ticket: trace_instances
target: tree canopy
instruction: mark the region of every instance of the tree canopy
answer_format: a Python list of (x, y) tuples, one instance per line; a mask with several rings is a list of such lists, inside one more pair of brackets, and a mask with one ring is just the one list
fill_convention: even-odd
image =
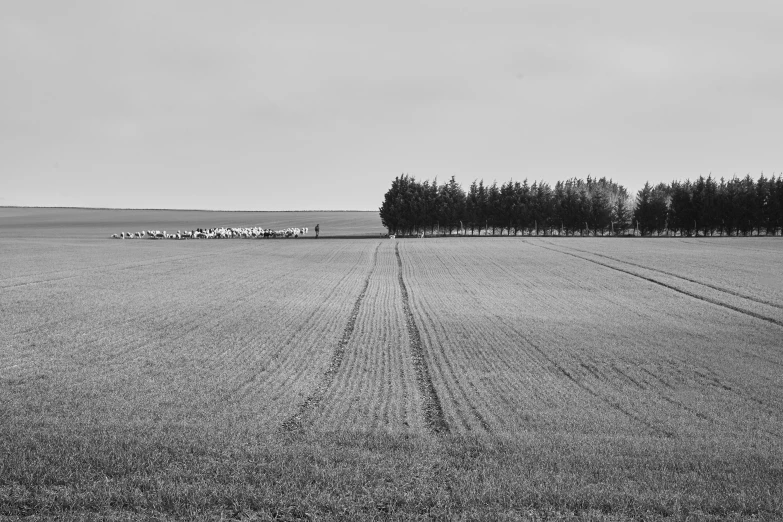
[(506, 234), (617, 235), (629, 233), (644, 235), (727, 235), (778, 234), (783, 226), (783, 176), (761, 177), (756, 181), (750, 176), (718, 181), (711, 177), (652, 185), (648, 182), (632, 197), (626, 188), (610, 179), (574, 178), (557, 182), (553, 187), (543, 181), (507, 181), (499, 185), (495, 180), (490, 186), (482, 180), (473, 180), (466, 193), (453, 176), (444, 184), (436, 180), (420, 182), (411, 176), (404, 174), (394, 178), (379, 210), (382, 222), (390, 234), (411, 235), (425, 231), (431, 234)]

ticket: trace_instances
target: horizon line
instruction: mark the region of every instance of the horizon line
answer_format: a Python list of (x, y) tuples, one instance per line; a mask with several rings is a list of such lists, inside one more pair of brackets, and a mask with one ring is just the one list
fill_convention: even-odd
[(0, 208), (20, 208), (43, 209), (70, 209), (93, 210), (144, 210), (167, 211), (212, 212), (252, 212), (256, 213), (261, 212), (378, 212), (375, 210), (355, 210), (351, 209), (337, 210), (329, 210), (325, 209), (309, 210), (293, 209), (295, 210), (233, 210), (211, 209), (193, 209), (171, 208), (142, 208), (120, 207), (93, 207), (71, 206), (39, 206), (7, 205), (0, 205)]

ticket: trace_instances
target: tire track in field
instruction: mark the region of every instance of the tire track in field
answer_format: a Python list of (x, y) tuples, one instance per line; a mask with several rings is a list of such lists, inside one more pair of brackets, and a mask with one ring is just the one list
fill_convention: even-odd
[(659, 281), (651, 278), (645, 277), (636, 273), (604, 263), (590, 259), (568, 252), (533, 244), (525, 241), (525, 243), (541, 248), (566, 255), (605, 267), (661, 286), (690, 297), (734, 311), (744, 315), (758, 319), (783, 327), (783, 321), (779, 321), (754, 312), (743, 309), (718, 300), (713, 299), (693, 293)]
[(376, 269), (378, 252), (381, 245), (380, 241), (374, 252), (370, 271), (366, 277), (362, 290), (356, 300), (349, 319), (344, 329), (343, 334), (332, 355), (329, 366), (313, 392), (299, 406), (296, 413), (282, 423), (282, 430), (290, 431), (303, 431), (303, 421), (322, 401), (327, 391), (331, 385), (340, 367), (345, 354), (345, 349), (353, 333), (360, 306), (366, 294), (372, 275)]
[[(751, 248), (735, 245), (728, 245), (720, 243), (721, 240), (718, 237), (713, 239), (707, 239), (707, 241), (692, 240), (680, 239), (681, 243), (692, 244), (704, 245), (706, 244), (719, 245), (723, 247), (729, 247), (735, 249), (745, 250), (750, 251), (763, 252), (775, 254), (780, 254), (780, 251), (771, 250), (767, 249)], [(714, 244), (709, 242), (714, 241)]]
[[(722, 292), (751, 301), (781, 309), (783, 310), (783, 305), (779, 304), (731, 290), (693, 279), (660, 269), (654, 268), (602, 254), (583, 250), (573, 247), (563, 247), (561, 248), (569, 249), (626, 264), (666, 275), (710, 288), (714, 290)], [(548, 242), (547, 244), (553, 244)]]
[[(760, 407), (765, 414), (772, 416), (776, 416), (780, 410), (773, 404), (766, 403), (752, 394), (746, 393), (744, 389), (729, 385), (720, 381), (713, 371), (709, 369), (705, 369), (702, 371), (694, 370), (693, 373), (701, 380), (700, 384), (714, 387), (734, 395), (745, 401), (754, 403), (756, 407)], [(759, 429), (775, 437), (780, 437), (779, 433), (769, 431), (763, 428)]]
[[(401, 291), (403, 308), (410, 340), (413, 363), (419, 389), (423, 398), (425, 423), (431, 431), (437, 434), (447, 434), (450, 428), (446, 422), (441, 403), (431, 377), (423, 349), (420, 332), (416, 324), (411, 310), (409, 296), (403, 276), (403, 265), (399, 251), (399, 243), (395, 243), (395, 249), (399, 270), (398, 278)], [(484, 428), (489, 432), (489, 426), (481, 419)]]
[(578, 380), (559, 364), (555, 363), (556, 368), (568, 379), (581, 389), (610, 407), (620, 412), (638, 423), (643, 425), (653, 433), (669, 438), (676, 438), (676, 433), (658, 427), (652, 424), (645, 419), (625, 408), (617, 401), (610, 400), (610, 398), (600, 394)]
[(676, 434), (670, 431), (663, 429), (652, 424), (644, 418), (625, 408), (618, 401), (613, 401), (608, 397), (597, 392), (582, 382), (578, 379), (562, 365), (553, 358), (547, 355), (543, 349), (523, 332), (516, 328), (512, 329), (541, 357), (580, 389), (587, 393), (591, 396), (635, 422), (642, 425), (654, 434), (660, 435), (669, 438), (675, 438)]
[[(256, 372), (234, 386), (225, 396), (226, 398), (231, 397), (241, 400), (248, 396), (252, 393), (252, 386), (261, 374)], [(331, 289), (327, 295), (322, 299), (323, 303), (328, 303), (344, 282), (352, 276), (354, 270), (348, 270), (343, 275)], [(299, 321), (302, 324), (310, 324), (322, 310), (319, 305), (313, 309), (308, 315)], [(288, 346), (301, 332), (295, 329), (292, 333), (278, 343), (280, 347)], [(275, 371), (281, 371), (291, 358), (286, 358), (275, 365)], [(336, 257), (340, 249), (332, 252), (327, 258), (322, 261), (327, 264)], [(280, 354), (282, 350), (278, 350), (273, 353), (276, 355)], [(298, 374), (291, 377), (293, 379), (297, 378)], [(284, 381), (283, 385), (286, 385), (288, 381)], [(272, 367), (274, 365), (270, 365), (270, 372)]]

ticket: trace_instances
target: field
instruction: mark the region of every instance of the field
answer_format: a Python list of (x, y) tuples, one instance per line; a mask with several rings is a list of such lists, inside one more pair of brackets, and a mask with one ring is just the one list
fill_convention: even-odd
[(139, 519), (359, 519), (614, 520), (637, 519), (773, 520), (783, 518), (783, 242), (778, 238), (650, 239), (628, 238), (497, 238), (379, 239), (377, 213), (309, 213), (287, 216), (311, 227), (317, 222), (332, 239), (189, 241), (109, 240), (107, 235), (120, 231), (270, 222), (288, 223), (286, 213), (245, 216), (163, 211), (107, 211), (47, 209), (0, 209), (0, 517)]
[(375, 236), (385, 232), (377, 212), (295, 212), (273, 212), (138, 210), (121, 210), (0, 207), (0, 237), (39, 238), (66, 238), (93, 239), (106, 237), (123, 232), (134, 232), (151, 229), (172, 231), (202, 228), (244, 226), (258, 226), (274, 229), (290, 227), (309, 227), (309, 235), (314, 236), (313, 227), (320, 223), (321, 237), (360, 236)]

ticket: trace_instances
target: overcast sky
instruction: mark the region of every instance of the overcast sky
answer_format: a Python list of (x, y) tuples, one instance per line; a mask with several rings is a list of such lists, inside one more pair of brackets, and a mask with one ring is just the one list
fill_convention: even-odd
[(783, 2), (771, 1), (482, 1), (207, 1), (5, 0), (0, 7), (0, 205), (276, 210), (299, 209), (377, 209), (394, 176), (405, 172), (419, 179), (456, 177), (466, 189), (472, 180), (547, 180), (592, 176), (612, 178), (635, 191), (647, 180), (656, 182), (689, 177), (773, 174), (783, 171)]

